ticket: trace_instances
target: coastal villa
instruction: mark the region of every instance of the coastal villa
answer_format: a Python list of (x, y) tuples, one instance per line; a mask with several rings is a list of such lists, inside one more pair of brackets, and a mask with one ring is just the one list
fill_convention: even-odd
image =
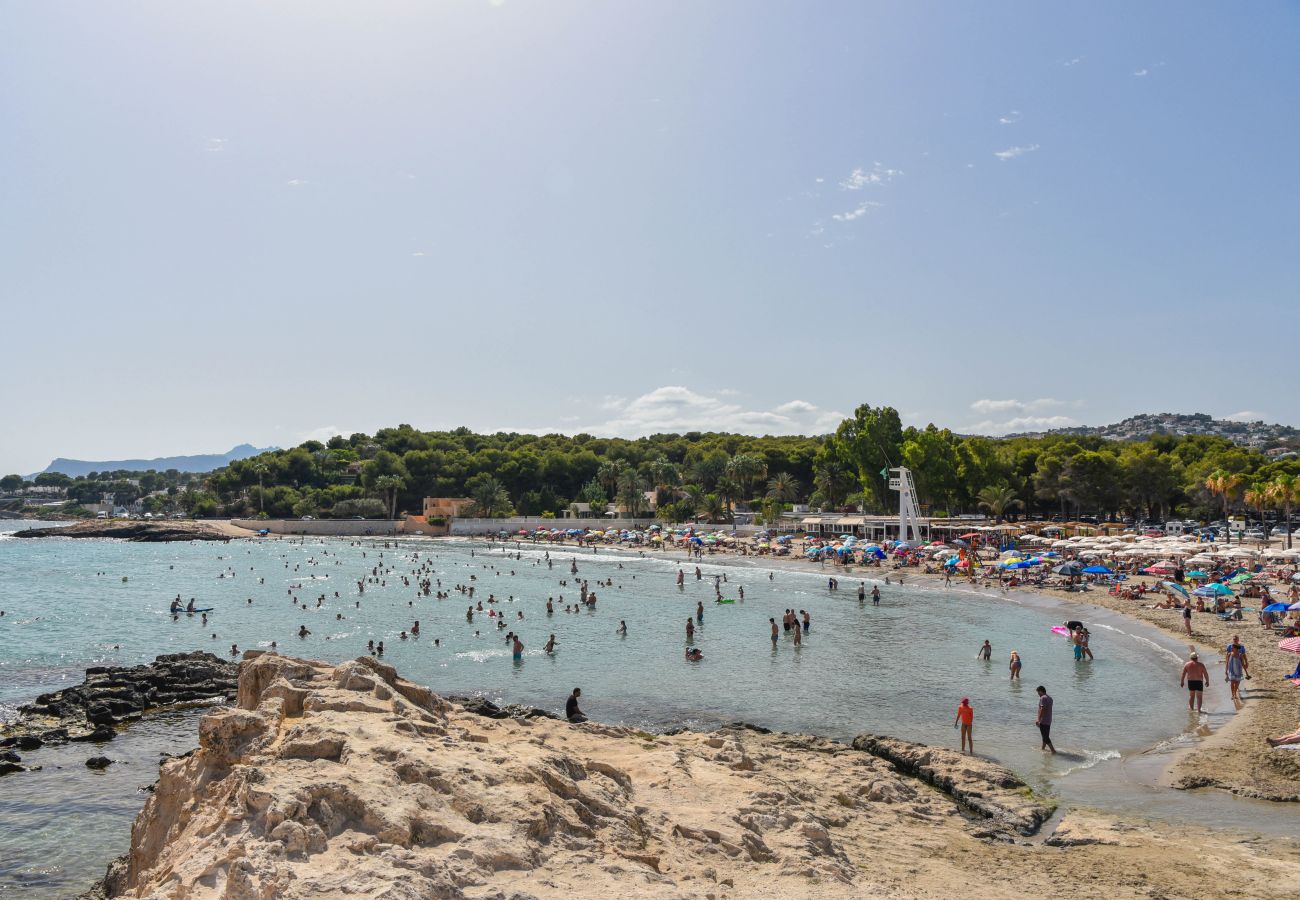
[(427, 497), (423, 499), (423, 508), (422, 515), (427, 520), (438, 518), (450, 519), (462, 516), (464, 510), (474, 502), (471, 498)]

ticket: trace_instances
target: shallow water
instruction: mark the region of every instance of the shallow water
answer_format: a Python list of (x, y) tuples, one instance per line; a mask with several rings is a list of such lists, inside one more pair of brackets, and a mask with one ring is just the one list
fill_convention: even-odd
[[(883, 604), (858, 603), (855, 579), (831, 593), (821, 572), (770, 571), (757, 560), (703, 561), (701, 581), (681, 555), (640, 554), (634, 550), (550, 550), (554, 568), (546, 567), (546, 548), (490, 549), (482, 543), (409, 540), (384, 547), (378, 542), (264, 540), (223, 543), (132, 544), (104, 540), (0, 541), (0, 704), (15, 704), (58, 686), (78, 683), (85, 665), (142, 663), (161, 653), (204, 648), (220, 654), (277, 643), (283, 652), (336, 661), (364, 654), (368, 639), (386, 643), (386, 659), (407, 677), (447, 694), (471, 693), (560, 711), (571, 687), (582, 686), (584, 711), (597, 720), (654, 728), (675, 725), (703, 728), (734, 720), (846, 739), (867, 731), (955, 747), (953, 720), (959, 698), (969, 696), (976, 710), (976, 750), (1013, 768), (1037, 786), (1087, 805), (1196, 817), (1204, 812), (1204, 801), (1146, 787), (1141, 763), (1192, 727), (1178, 683), (1180, 645), (1144, 625), (1087, 607), (1047, 598), (882, 583)], [(474, 603), (504, 611), (507, 627), (499, 630), (485, 612), (466, 622), (468, 598), (454, 591), (441, 602), (402, 585), (400, 576), (428, 563), (444, 589), (475, 584)], [(813, 626), (798, 649), (786, 634), (773, 649), (767, 623), (788, 607), (810, 611)], [(1071, 617), (1090, 623), (1096, 661), (1079, 663), (1051, 628)], [(1033, 722), (1040, 682), (1054, 695), (1056, 758), (1042, 754)], [(693, 641), (706, 655), (702, 663), (684, 661), (685, 622), (704, 601), (704, 623)], [(205, 628), (197, 616), (170, 617), (167, 603), (177, 594), (215, 608)], [(579, 595), (570, 560), (598, 594), (597, 610), (563, 613)], [(129, 815), (105, 846), (91, 877), (129, 839)], [(724, 574), (727, 598), (744, 585), (745, 602), (715, 606), (712, 577)], [(1023, 657), (1022, 683), (1009, 683), (1006, 660), (1013, 648)], [(514, 663), (503, 635), (520, 631), (528, 650)], [(0, 780), (0, 804), (21, 784), (14, 776)], [(995, 647), (991, 664), (974, 659), (985, 638)], [(402, 641), (398, 633), (419, 619), (422, 636)], [(1250, 825), (1256, 815), (1248, 805), (1245, 813), (1224, 824)], [(383, 584), (356, 585), (378, 565)], [(560, 649), (549, 657), (541, 648), (552, 632)], [(40, 836), (30, 852), (59, 853)], [(673, 583), (679, 566), (688, 574), (682, 590)], [(545, 615), (546, 597), (555, 597), (556, 614)], [(620, 619), (627, 620), (627, 637), (614, 633)], [(300, 640), (296, 630), (304, 624), (313, 634)]]

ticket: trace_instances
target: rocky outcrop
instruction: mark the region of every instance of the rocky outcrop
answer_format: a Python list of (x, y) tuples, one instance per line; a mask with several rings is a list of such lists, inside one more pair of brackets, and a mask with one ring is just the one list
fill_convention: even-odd
[(1023, 835), (1032, 835), (1055, 810), (1055, 803), (1035, 794), (1026, 783), (1008, 769), (975, 756), (887, 737), (863, 734), (853, 740), (853, 747), (890, 762), (905, 774), (919, 778), (950, 796), (965, 808), (996, 823), (1011, 827)]
[(0, 749), (35, 750), (45, 744), (59, 744), (74, 741), (100, 742), (113, 739), (118, 725), (138, 718), (152, 709), (186, 704), (223, 703), (235, 697), (238, 666), (204, 651), (158, 656), (153, 663), (131, 667), (93, 667), (86, 670), (86, 679), (80, 685), (40, 696), (32, 703), (20, 707), (18, 721), (0, 728)]
[(375, 897), (740, 896), (773, 889), (772, 879), (793, 879), (783, 893), (839, 898), (862, 880), (886, 828), (900, 841), (899, 816), (923, 827), (907, 834), (939, 853), (946, 839), (929, 828), (969, 828), (948, 799), (895, 773), (893, 766), (832, 741), (734, 728), (668, 737), (592, 723), (576, 726), (542, 717), (495, 718), (491, 710), (468, 711), (398, 677), (394, 669), (367, 656), (338, 666), (268, 654), (248, 654), (240, 669), (237, 705), (202, 718), (199, 750), (187, 758), (168, 760), (133, 830), (131, 851), (110, 873), (103, 886), (112, 897), (312, 897), (350, 895)]
[(218, 528), (199, 522), (157, 522), (124, 520), (91, 520), (68, 526), (28, 529), (16, 532), (12, 536), (19, 538), (61, 537), (70, 538), (112, 538), (135, 542), (175, 542), (199, 540), (204, 541), (228, 541), (231, 535)]

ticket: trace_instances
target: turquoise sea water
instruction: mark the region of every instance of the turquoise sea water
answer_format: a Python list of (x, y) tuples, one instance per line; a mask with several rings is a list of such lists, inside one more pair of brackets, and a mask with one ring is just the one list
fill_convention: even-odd
[[(1073, 603), (918, 585), (884, 586), (881, 606), (856, 601), (856, 581), (842, 576), (840, 591), (828, 591), (826, 573), (768, 569), (759, 560), (703, 561), (700, 581), (684, 557), (612, 549), (501, 548), (473, 542), (306, 540), (157, 544), (61, 539), (0, 539), (0, 717), (41, 692), (78, 682), (85, 665), (149, 662), (156, 654), (200, 648), (227, 656), (232, 643), (335, 661), (366, 653), (367, 640), (384, 641), (387, 660), (407, 677), (447, 694), (473, 694), (560, 711), (571, 687), (582, 686), (584, 710), (594, 719), (647, 727), (706, 727), (735, 720), (843, 739), (868, 731), (955, 747), (954, 714), (960, 697), (969, 696), (976, 710), (976, 750), (1012, 767), (1036, 785), (1080, 802), (1113, 807), (1144, 791), (1124, 776), (1130, 762), (1175, 742), (1192, 727), (1178, 683), (1180, 646), (1144, 626)], [(0, 778), (0, 825), (59, 807), (60, 779)], [(813, 628), (798, 649), (784, 632), (774, 650), (767, 621), (788, 607), (810, 611)], [(1096, 660), (1078, 663), (1051, 627), (1073, 617), (1090, 623)], [(1055, 697), (1055, 758), (1042, 755), (1033, 721), (1039, 683)], [(31, 864), (33, 842), (9, 841), (0, 831), (0, 892)], [(133, 728), (148, 753), (189, 748), (193, 728)], [(99, 828), (92, 840), (103, 853), (81, 886), (129, 841), (129, 815), (118, 830)], [(169, 616), (168, 603), (177, 594), (214, 609), (205, 628), (198, 616)], [(694, 635), (704, 661), (685, 662), (685, 624), (704, 602), (704, 624)], [(443, 601), (417, 594), (413, 571), (428, 566), (430, 576), (452, 595)], [(586, 578), (599, 598), (595, 611), (562, 612), (579, 597), (576, 578)], [(744, 586), (744, 603), (715, 606), (713, 576), (724, 574), (726, 598)], [(472, 583), (486, 610), (465, 621), (470, 600), (452, 588)], [(1006, 658), (1014, 648), (1025, 660), (1021, 684), (1008, 683)], [(521, 632), (527, 648), (522, 661), (513, 661), (504, 635)], [(84, 873), (71, 863), (46, 876), (50, 885)], [(978, 662), (975, 652), (986, 637), (994, 647), (993, 663)], [(33, 844), (48, 851), (63, 836), (52, 832)], [(417, 618), (422, 625), (419, 638), (399, 639)], [(508, 627), (498, 630), (488, 609), (502, 610)], [(155, 774), (138, 765), (131, 775), (146, 784)], [(541, 648), (553, 632), (559, 649), (548, 657)], [(674, 585), (678, 567), (687, 569), (684, 589)], [(547, 597), (555, 598), (555, 615), (544, 613)]]

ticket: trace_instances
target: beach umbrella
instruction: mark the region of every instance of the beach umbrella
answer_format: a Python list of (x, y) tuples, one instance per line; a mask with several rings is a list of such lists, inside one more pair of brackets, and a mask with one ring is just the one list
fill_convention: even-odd
[(1285, 603), (1274, 603), (1262, 608), (1261, 612), (1284, 612), (1289, 610), (1291, 608)]
[(1292, 604), (1288, 607), (1288, 611), (1300, 611), (1300, 602)]
[(1083, 569), (1083, 574), (1113, 574), (1112, 570), (1103, 565), (1093, 565)]
[(1187, 577), (1194, 578), (1206, 578), (1208, 577), (1207, 573), (1201, 570), (1193, 570), (1186, 573)]
[(1056, 574), (1066, 576), (1075, 576), (1082, 575), (1085, 571), (1083, 566), (1076, 562), (1068, 562), (1054, 567), (1052, 571)]
[(1184, 597), (1188, 597), (1190, 595), (1185, 587), (1174, 582), (1164, 581), (1160, 583), (1165, 587), (1174, 590), (1179, 593)]
[(1249, 573), (1241, 572), (1231, 578), (1228, 583), (1233, 584), (1237, 584), (1251, 580), (1253, 576)]
[(1210, 583), (1205, 586), (1205, 588), (1215, 595), (1222, 595), (1231, 596), (1233, 593), (1229, 587), (1223, 584), (1217, 583)]
[(1300, 637), (1285, 639), (1279, 642), (1278, 647), (1285, 652), (1300, 654)]

